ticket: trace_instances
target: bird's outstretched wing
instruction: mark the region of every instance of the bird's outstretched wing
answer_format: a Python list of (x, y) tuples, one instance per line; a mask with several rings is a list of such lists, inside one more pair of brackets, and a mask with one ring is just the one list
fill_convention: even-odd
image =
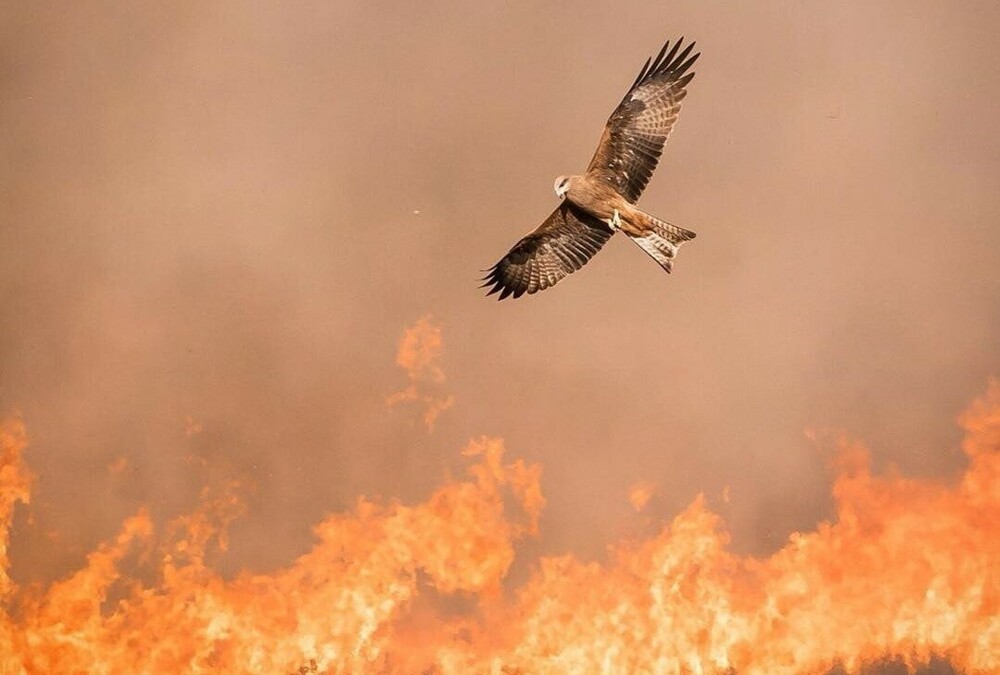
[(686, 92), (685, 88), (695, 73), (686, 73), (701, 53), (690, 54), (696, 43), (691, 43), (682, 50), (683, 37), (671, 47), (668, 40), (655, 59), (648, 60), (621, 102), (609, 118), (594, 156), (587, 170), (588, 175), (609, 182), (617, 192), (633, 203), (637, 201), (656, 166), (668, 136), (677, 118)]
[(521, 239), (498, 263), (488, 270), (482, 287), (491, 287), (487, 295), (499, 292), (500, 301), (511, 295), (516, 298), (526, 293), (530, 294), (549, 287), (587, 263), (611, 237), (613, 232), (608, 225), (564, 200), (557, 209), (536, 229)]

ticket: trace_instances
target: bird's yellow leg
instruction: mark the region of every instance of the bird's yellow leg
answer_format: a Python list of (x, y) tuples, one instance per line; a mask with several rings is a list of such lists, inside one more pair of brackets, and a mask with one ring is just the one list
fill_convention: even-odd
[(621, 221), (619, 210), (614, 208), (613, 217), (607, 221), (609, 225), (614, 231), (620, 229)]

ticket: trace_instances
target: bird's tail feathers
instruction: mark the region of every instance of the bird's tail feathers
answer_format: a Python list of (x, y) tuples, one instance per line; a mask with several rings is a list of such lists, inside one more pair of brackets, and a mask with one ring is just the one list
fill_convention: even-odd
[(667, 273), (671, 272), (674, 260), (681, 244), (696, 237), (696, 233), (686, 229), (656, 218), (647, 214), (643, 214), (646, 220), (645, 224), (648, 228), (645, 234), (637, 236), (629, 234), (630, 238), (662, 267)]

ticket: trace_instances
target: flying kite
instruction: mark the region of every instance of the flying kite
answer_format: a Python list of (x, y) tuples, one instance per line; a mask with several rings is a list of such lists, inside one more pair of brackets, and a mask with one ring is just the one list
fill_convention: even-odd
[(623, 232), (669, 273), (680, 245), (696, 236), (694, 232), (653, 217), (635, 206), (657, 164), (665, 143), (679, 114), (687, 85), (695, 75), (689, 70), (701, 53), (690, 55), (696, 43), (690, 43), (681, 51), (682, 38), (671, 47), (668, 40), (655, 59), (648, 59), (622, 100), (608, 119), (595, 153), (584, 175), (560, 176), (554, 182), (555, 193), (563, 201), (539, 227), (521, 239), (498, 263), (488, 270), (482, 287), (491, 287), (487, 295), (499, 292), (500, 300), (546, 289), (586, 264), (617, 231)]

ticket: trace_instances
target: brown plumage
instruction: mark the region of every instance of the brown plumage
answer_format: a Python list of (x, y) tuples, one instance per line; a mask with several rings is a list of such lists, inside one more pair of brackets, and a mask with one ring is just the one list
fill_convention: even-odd
[(656, 167), (664, 145), (678, 116), (686, 89), (694, 74), (688, 71), (700, 54), (691, 55), (694, 42), (682, 49), (683, 37), (672, 46), (667, 42), (655, 59), (648, 59), (632, 85), (608, 120), (595, 153), (584, 175), (556, 178), (555, 191), (564, 201), (538, 228), (520, 240), (486, 275), (483, 286), (490, 287), (488, 294), (500, 293), (499, 299), (543, 290), (584, 265), (619, 228), (670, 273), (679, 245), (695, 237), (695, 233), (658, 219), (639, 210), (635, 205)]

